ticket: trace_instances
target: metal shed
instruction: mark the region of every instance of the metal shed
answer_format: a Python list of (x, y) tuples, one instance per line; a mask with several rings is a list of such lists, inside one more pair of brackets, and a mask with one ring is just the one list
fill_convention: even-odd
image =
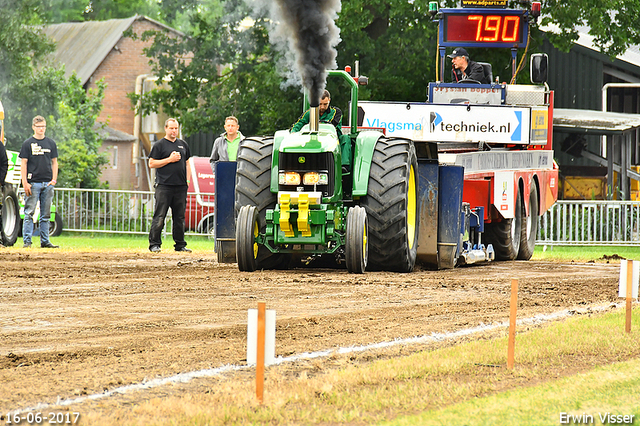
[[(634, 136), (636, 130), (640, 128), (640, 115), (636, 114), (616, 113), (590, 110), (555, 108), (553, 118), (554, 132), (560, 132), (570, 134), (565, 141), (565, 151), (574, 156), (588, 159), (600, 165), (607, 167), (607, 186), (610, 192), (613, 188), (619, 188), (623, 199), (629, 199), (631, 193), (630, 179), (640, 181), (640, 175), (631, 168), (632, 164), (631, 160), (637, 153), (639, 148)], [(599, 152), (594, 152), (588, 149), (585, 138), (586, 135), (594, 135), (601, 136)], [(614, 171), (618, 173), (618, 182), (614, 182)]]

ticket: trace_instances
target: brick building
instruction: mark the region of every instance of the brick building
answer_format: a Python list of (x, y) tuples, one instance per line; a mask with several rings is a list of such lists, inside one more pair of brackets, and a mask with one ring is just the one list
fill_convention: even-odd
[(144, 190), (149, 189), (149, 171), (147, 165), (147, 159), (153, 134), (162, 132), (162, 127), (145, 125), (152, 134), (141, 132), (141, 120), (137, 117), (127, 94), (139, 92), (150, 77), (151, 68), (147, 57), (142, 52), (151, 42), (122, 36), (125, 31), (130, 30), (139, 36), (149, 30), (170, 32), (174, 37), (183, 37), (184, 34), (163, 24), (144, 16), (137, 15), (130, 18), (87, 22), (54, 24), (44, 28), (44, 33), (56, 43), (54, 61), (65, 65), (67, 77), (76, 72), (86, 90), (96, 87), (96, 82), (103, 78), (107, 84), (103, 105), (103, 109), (98, 121), (108, 125), (101, 150), (107, 153), (110, 161), (103, 172), (101, 179), (109, 182), (111, 189), (129, 189)]

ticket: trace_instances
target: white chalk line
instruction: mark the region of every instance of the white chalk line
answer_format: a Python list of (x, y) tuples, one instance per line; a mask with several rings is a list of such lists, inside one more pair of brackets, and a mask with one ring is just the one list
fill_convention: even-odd
[[(147, 380), (141, 383), (136, 383), (119, 387), (100, 393), (73, 398), (61, 399), (59, 396), (55, 403), (39, 403), (33, 406), (14, 411), (9, 414), (19, 414), (32, 411), (40, 411), (44, 409), (55, 407), (62, 407), (105, 398), (134, 391), (146, 390), (170, 384), (186, 383), (194, 379), (218, 376), (224, 373), (243, 370), (254, 367), (251, 365), (225, 365), (220, 367), (176, 374), (168, 377)], [(508, 321), (494, 324), (482, 324), (478, 326), (447, 333), (433, 333), (429, 335), (398, 339), (366, 345), (362, 345), (323, 350), (314, 352), (307, 352), (286, 357), (279, 356), (274, 360), (274, 364), (282, 364), (295, 362), (301, 360), (328, 357), (334, 354), (345, 354), (392, 347), (394, 346), (446, 341), (510, 326)], [(539, 324), (572, 316), (577, 311), (566, 309), (550, 314), (542, 314), (529, 318), (517, 320), (517, 325), (526, 325)], [(621, 306), (620, 304), (611, 303), (611, 304), (589, 307), (590, 311), (602, 311)]]

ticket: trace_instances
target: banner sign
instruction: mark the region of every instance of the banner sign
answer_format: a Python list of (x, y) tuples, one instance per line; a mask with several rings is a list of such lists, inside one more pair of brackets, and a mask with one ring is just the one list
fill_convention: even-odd
[(513, 144), (531, 144), (531, 108), (525, 107), (478, 105), (439, 105), (420, 103), (369, 102), (360, 101), (359, 106), (364, 114), (359, 126), (385, 128), (387, 137), (403, 137), (418, 141), (453, 142), (479, 142)]

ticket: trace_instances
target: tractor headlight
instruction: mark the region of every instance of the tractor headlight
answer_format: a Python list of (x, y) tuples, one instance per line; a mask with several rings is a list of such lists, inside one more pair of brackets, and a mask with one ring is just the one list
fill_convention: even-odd
[(304, 173), (303, 182), (304, 185), (328, 185), (328, 173), (310, 172)]
[(301, 178), (299, 173), (295, 172), (279, 172), (279, 184), (282, 185), (299, 185), (301, 181)]

